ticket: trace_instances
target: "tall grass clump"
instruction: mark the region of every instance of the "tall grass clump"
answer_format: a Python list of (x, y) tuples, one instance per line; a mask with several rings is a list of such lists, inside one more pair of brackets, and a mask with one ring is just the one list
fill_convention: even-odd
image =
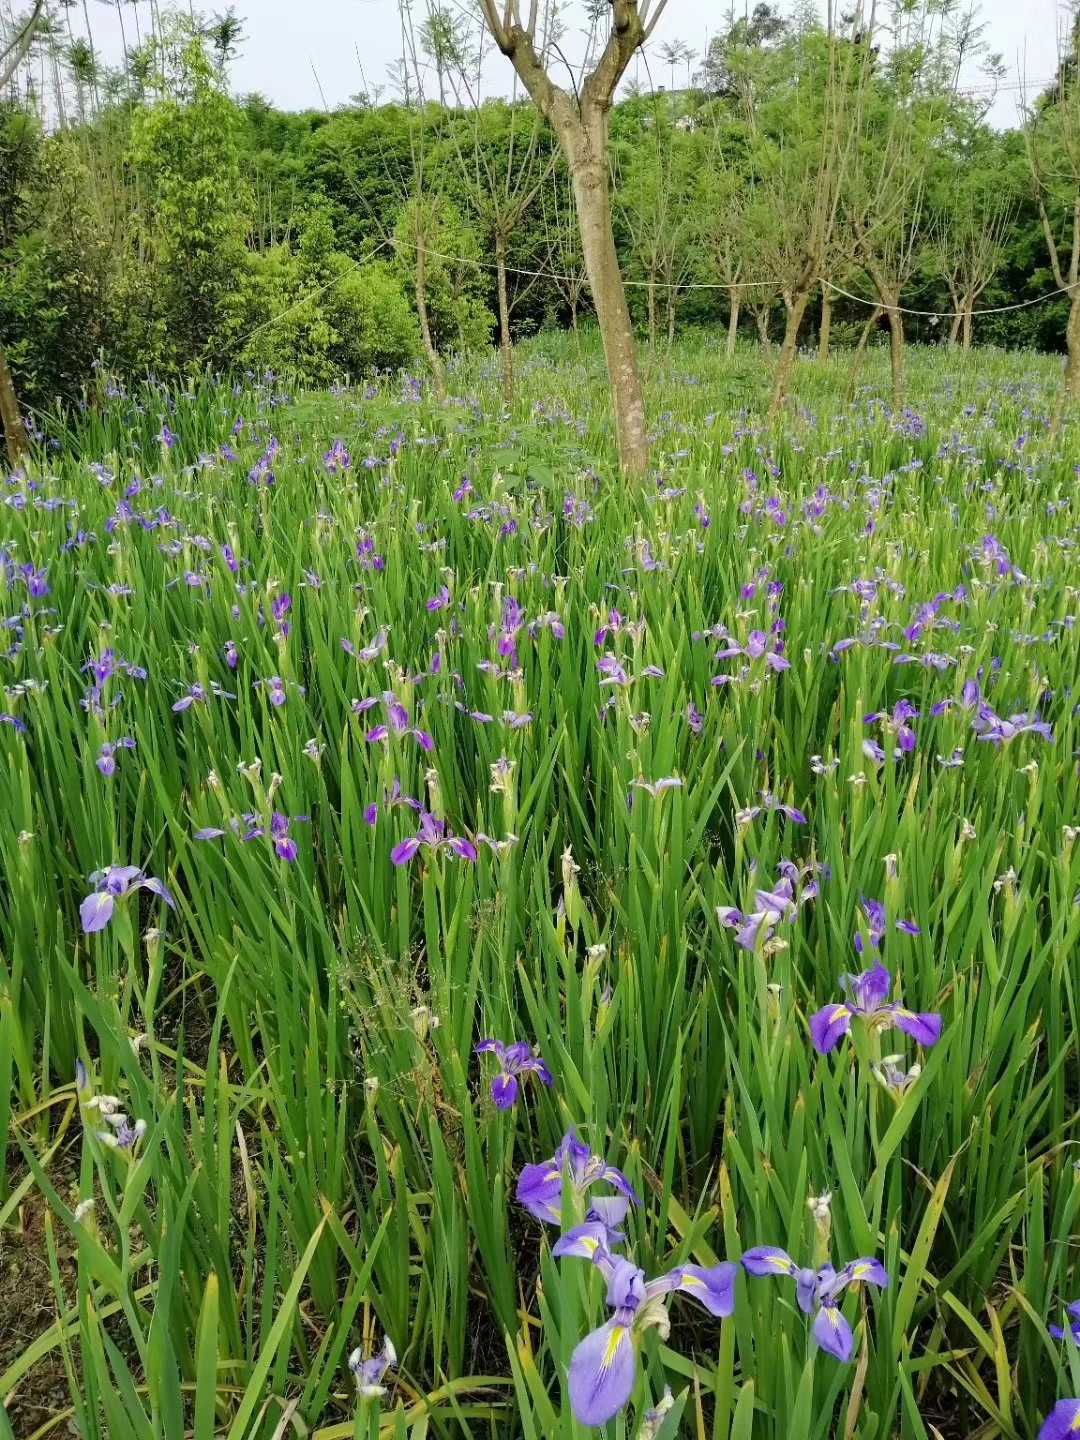
[(763, 427), (764, 364), (693, 337), (651, 362), (652, 476), (639, 486), (617, 480), (598, 348), (566, 337), (524, 350), (512, 410), (488, 360), (451, 367), (445, 404), (408, 376), (336, 393), (290, 395), (284, 383), (111, 390), (74, 420), (55, 420), (28, 465), (6, 477), (0, 523), (4, 647), (0, 720), (0, 1219), (17, 1266), (2, 1307), (35, 1322), (0, 1354), (0, 1435), (122, 1440), (424, 1438), (790, 1440), (1069, 1436), (1080, 1406), (1077, 1120), (1079, 857), (1076, 433), (1051, 437), (1055, 365), (1037, 357), (916, 351), (906, 411), (889, 409), (876, 356), (849, 403), (831, 365), (805, 365), (796, 412)]

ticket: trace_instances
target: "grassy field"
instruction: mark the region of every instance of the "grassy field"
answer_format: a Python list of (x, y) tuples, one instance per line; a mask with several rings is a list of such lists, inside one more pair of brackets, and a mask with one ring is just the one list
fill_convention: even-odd
[(281, 382), (109, 395), (78, 421), (53, 425), (30, 473), (6, 478), (0, 532), (5, 649), (0, 700), (0, 1131), (3, 1135), (0, 1434), (130, 1440), (433, 1437), (580, 1440), (601, 1420), (608, 1440), (872, 1440), (1034, 1436), (1057, 1401), (1080, 1395), (1080, 1355), (1065, 1307), (1080, 1296), (1078, 644), (1078, 432), (1047, 433), (1060, 367), (1051, 357), (913, 352), (910, 411), (890, 415), (881, 356), (849, 387), (846, 360), (801, 366), (794, 410), (778, 432), (760, 426), (768, 370), (750, 351), (727, 363), (712, 338), (690, 339), (648, 365), (657, 477), (637, 490), (615, 476), (599, 353), (565, 338), (522, 349), (514, 413), (504, 413), (492, 363), (457, 366), (444, 409), (411, 380), (292, 399)]

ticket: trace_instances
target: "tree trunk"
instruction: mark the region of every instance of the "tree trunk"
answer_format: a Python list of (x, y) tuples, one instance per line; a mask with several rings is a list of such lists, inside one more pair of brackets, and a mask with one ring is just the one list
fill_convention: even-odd
[(787, 396), (797, 351), (798, 334), (809, 299), (809, 291), (799, 291), (794, 294), (790, 303), (786, 302), (787, 316), (784, 336), (779, 355), (769, 409), (769, 419), (775, 419), (781, 411)]
[(674, 345), (676, 326), (676, 298), (677, 292), (673, 283), (669, 283), (667, 293), (667, 341), (669, 349)]
[(655, 352), (657, 337), (656, 281), (654, 274), (650, 271), (647, 282), (647, 308), (648, 340), (650, 352)]
[(875, 307), (865, 324), (853, 356), (847, 391), (848, 400), (853, 396), (861, 366), (872, 332), (883, 312), (881, 305)]
[(771, 313), (768, 308), (756, 308), (754, 312), (755, 321), (761, 346), (764, 351), (768, 352), (771, 347), (770, 329)]
[(0, 346), (0, 411), (9, 462), (13, 467), (19, 465), (29, 452), (28, 440), (12, 378), (2, 346)]
[(730, 308), (726, 347), (726, 356), (729, 358), (733, 356), (736, 346), (737, 335), (741, 302), (741, 291), (736, 287), (730, 291)]
[(427, 305), (426, 288), (426, 248), (423, 240), (418, 236), (416, 240), (415, 275), (416, 302), (423, 346), (432, 374), (437, 397), (441, 400), (446, 397), (446, 383), (445, 368), (433, 341)]
[(948, 340), (949, 347), (953, 348), (957, 345), (959, 337), (961, 325), (964, 317), (964, 312), (962, 304), (954, 302), (956, 307), (950, 323), (950, 328)]
[(832, 293), (828, 286), (822, 285), (822, 303), (818, 342), (818, 359), (820, 363), (825, 363), (829, 360), (830, 345), (832, 305)]
[(1054, 414), (1051, 433), (1055, 436), (1060, 432), (1066, 413), (1080, 406), (1080, 289), (1073, 289), (1069, 315), (1066, 328), (1067, 357), (1062, 388)]
[(610, 200), (606, 134), (607, 115), (602, 110), (581, 126), (583, 134), (562, 142), (570, 157), (571, 177), (581, 233), (584, 261), (601, 335), (612, 396), (620, 467), (627, 475), (642, 476), (648, 471), (649, 453), (643, 394), (632, 327), (615, 245)]
[(514, 388), (514, 372), (513, 349), (510, 333), (510, 316), (507, 291), (506, 236), (497, 231), (495, 238), (500, 345), (503, 394), (507, 405), (512, 404)]
[(895, 306), (899, 303), (897, 298), (889, 302), (892, 308), (888, 309), (888, 315), (890, 334), (890, 356), (893, 411), (898, 412), (903, 409), (906, 396), (903, 316)]
[(963, 312), (963, 322), (962, 347), (965, 352), (970, 351), (972, 343), (973, 329), (973, 299), (969, 297)]

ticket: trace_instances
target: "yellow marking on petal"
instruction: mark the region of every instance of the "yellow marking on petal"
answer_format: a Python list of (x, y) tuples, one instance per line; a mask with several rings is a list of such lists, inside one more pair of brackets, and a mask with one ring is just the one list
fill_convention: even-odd
[(843, 1005), (837, 1005), (833, 1010), (830, 1019), (830, 1023), (835, 1023), (842, 1019), (850, 1016), (851, 1012), (847, 1006)]
[(601, 1361), (601, 1369), (606, 1370), (613, 1364), (621, 1344), (626, 1337), (627, 1327), (617, 1325), (612, 1328), (604, 1355)]
[(870, 1266), (866, 1264), (861, 1264), (852, 1268), (852, 1279), (859, 1279), (869, 1271)]
[(771, 1264), (777, 1269), (786, 1273), (789, 1268), (789, 1261), (781, 1257), (775, 1256), (767, 1256), (766, 1261)]
[(1080, 1432), (1080, 1410), (1078, 1410), (1071, 1420), (1070, 1427), (1071, 1430)]
[(695, 1275), (685, 1274), (680, 1278), (680, 1287), (685, 1289), (694, 1287), (705, 1288), (705, 1282), (699, 1277)]
[(599, 1243), (595, 1238), (588, 1236), (582, 1236), (581, 1243), (588, 1253), (592, 1254), (598, 1249)]

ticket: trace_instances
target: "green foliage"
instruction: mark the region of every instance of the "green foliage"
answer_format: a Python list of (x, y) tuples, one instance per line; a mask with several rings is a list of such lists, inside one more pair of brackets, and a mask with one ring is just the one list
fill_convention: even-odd
[(393, 234), (398, 267), (411, 295), (415, 295), (417, 255), (420, 250), (424, 259), (427, 299), (434, 341), (438, 349), (470, 351), (488, 344), (495, 320), (484, 299), (488, 286), (477, 236), (454, 205), (445, 197), (422, 195), (411, 198), (402, 208)]
[(326, 211), (316, 209), (300, 219), (297, 247), (284, 243), (250, 257), (241, 300), (246, 336), (240, 354), (245, 368), (274, 371), (289, 376), (291, 383), (306, 387), (324, 386), (347, 376), (355, 377), (374, 369), (398, 369), (417, 357), (420, 346), (416, 316), (397, 272), (383, 260), (359, 265), (333, 247), (333, 230)]
[(220, 77), (207, 56), (202, 39), (194, 34), (184, 40), (185, 23), (176, 21), (182, 43), (175, 49), (174, 95), (146, 106), (134, 116), (128, 159), (136, 178), (141, 203), (135, 240), (156, 271), (154, 320), (161, 328), (163, 352), (153, 358), (169, 372), (197, 357), (212, 365), (224, 362), (235, 327), (235, 293), (245, 260), (244, 210), (249, 207), (242, 177), (239, 110), (223, 90)]

